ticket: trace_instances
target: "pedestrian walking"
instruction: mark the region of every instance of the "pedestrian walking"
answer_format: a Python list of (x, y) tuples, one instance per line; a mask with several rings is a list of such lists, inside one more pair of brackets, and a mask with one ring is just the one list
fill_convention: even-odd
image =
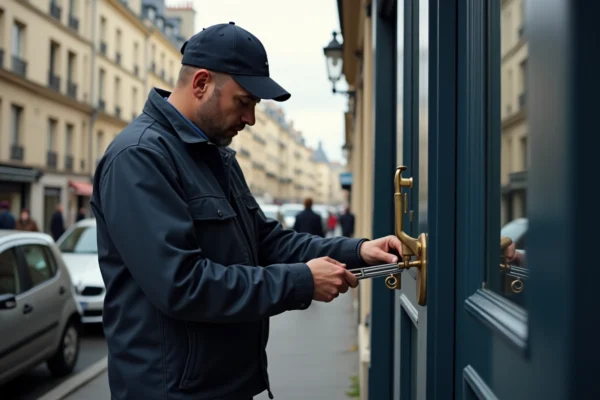
[(191, 37), (182, 47), (182, 65), (173, 93), (152, 87), (141, 114), (112, 141), (99, 163), (94, 178), (91, 206), (97, 222), (98, 258), (106, 289), (103, 320), (109, 355), (108, 374), (112, 400), (133, 399), (224, 399), (246, 400), (266, 390), (273, 399), (268, 378), (266, 349), (269, 333), (269, 318), (287, 311), (308, 309), (312, 301), (329, 302), (358, 283), (348, 267), (394, 262), (398, 258), (390, 252), (401, 250), (401, 244), (394, 235), (374, 240), (339, 238), (327, 239), (283, 229), (279, 222), (265, 217), (249, 188), (233, 151), (228, 146), (244, 127), (255, 123), (255, 106), (262, 99), (287, 100), (291, 95), (270, 77), (266, 51), (257, 37), (231, 22), (212, 26)]
[(313, 200), (310, 198), (306, 198), (304, 201), (304, 210), (297, 214), (294, 223), (293, 230), (297, 232), (303, 233), (307, 233), (321, 237), (326, 237), (323, 228), (323, 222), (321, 216), (313, 211), (312, 208)]

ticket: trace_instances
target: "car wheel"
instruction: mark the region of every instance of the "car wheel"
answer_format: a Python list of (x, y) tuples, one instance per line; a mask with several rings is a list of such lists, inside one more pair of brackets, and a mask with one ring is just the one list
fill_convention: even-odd
[(76, 326), (73, 321), (70, 320), (67, 324), (63, 332), (59, 346), (54, 356), (47, 361), (48, 368), (53, 376), (60, 377), (67, 375), (72, 372), (77, 362), (79, 351), (79, 333)]

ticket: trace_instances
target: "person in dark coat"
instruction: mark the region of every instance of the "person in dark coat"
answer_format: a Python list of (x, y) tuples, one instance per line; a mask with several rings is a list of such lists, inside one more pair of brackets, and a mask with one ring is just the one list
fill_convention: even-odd
[(98, 163), (94, 176), (91, 206), (97, 225), (98, 261), (106, 288), (103, 312), (104, 331), (108, 349), (108, 381), (112, 400), (197, 400), (201, 399), (247, 400), (265, 391), (272, 397), (267, 369), (267, 347), (270, 317), (292, 310), (306, 310), (313, 301), (329, 302), (359, 282), (346, 268), (394, 262), (398, 259), (391, 251), (401, 252), (401, 242), (393, 235), (373, 240), (340, 238), (327, 239), (282, 228), (278, 221), (266, 217), (251, 192), (230, 142), (247, 125), (255, 125), (255, 105), (262, 99), (285, 101), (291, 96), (269, 76), (269, 65), (264, 47), (251, 33), (231, 23), (207, 27), (182, 45), (182, 65), (173, 93), (152, 87), (142, 113), (112, 141)]
[(52, 214), (50, 224), (50, 233), (56, 242), (65, 231), (63, 213), (63, 209), (61, 204), (58, 204), (54, 213)]
[(313, 202), (311, 198), (306, 198), (304, 201), (304, 205), (305, 209), (296, 215), (296, 216), (293, 228), (294, 231), (303, 233), (307, 233), (321, 237), (325, 236), (323, 229), (323, 222), (321, 216), (312, 210), (312, 206)]
[(10, 205), (8, 201), (0, 201), (0, 229), (6, 229), (8, 230), (15, 229), (16, 221), (14, 217), (10, 211)]
[(342, 236), (349, 237), (347, 238), (352, 238), (354, 234), (355, 224), (355, 218), (351, 211), (349, 206), (347, 206), (344, 213), (339, 217), (339, 223), (341, 227), (342, 232)]

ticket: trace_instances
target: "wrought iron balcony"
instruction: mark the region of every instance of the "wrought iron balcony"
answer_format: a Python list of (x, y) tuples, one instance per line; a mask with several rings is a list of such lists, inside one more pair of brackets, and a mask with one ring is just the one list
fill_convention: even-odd
[(74, 160), (73, 156), (69, 155), (66, 155), (65, 158), (64, 163), (65, 161), (65, 170), (72, 171), (73, 169)]
[(67, 95), (75, 99), (77, 98), (77, 91), (78, 87), (76, 83), (70, 82), (68, 82), (67, 85)]
[(56, 76), (53, 71), (49, 71), (48, 76), (48, 86), (52, 89), (58, 91), (60, 91), (60, 77)]
[(24, 150), (22, 146), (18, 145), (12, 145), (10, 149), (10, 159), (16, 161), (23, 161), (24, 157)]
[(51, 1), (50, 4), (50, 15), (54, 18), (60, 21), (61, 19), (61, 14), (62, 10), (61, 7), (57, 5), (54, 1)]
[(52, 168), (56, 169), (57, 165), (57, 153), (52, 151), (48, 151), (47, 154), (47, 166)]
[(27, 69), (27, 62), (24, 60), (18, 57), (13, 55), (12, 58), (12, 69), (14, 73), (23, 77), (27, 76), (26, 75)]

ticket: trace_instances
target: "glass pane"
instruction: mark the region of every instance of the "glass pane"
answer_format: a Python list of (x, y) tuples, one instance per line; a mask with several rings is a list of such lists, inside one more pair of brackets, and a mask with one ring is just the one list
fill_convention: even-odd
[(46, 259), (43, 247), (35, 245), (22, 246), (28, 271), (32, 281), (33, 286), (36, 286), (50, 279), (54, 275), (51, 267)]
[(0, 254), (0, 295), (7, 294), (12, 294), (16, 295), (21, 293), (21, 286), (18, 271), (18, 264), (13, 250), (9, 249)]
[(418, 55), (419, 59), (418, 76), (418, 97), (419, 101), (418, 126), (418, 179), (416, 179), (418, 187), (418, 214), (417, 218), (418, 224), (415, 231), (414, 223), (412, 233), (415, 237), (422, 232), (428, 232), (427, 210), (428, 206), (428, 105), (429, 98), (428, 89), (429, 72), (428, 70), (429, 54), (429, 23), (428, 25), (429, 15), (429, 0), (419, 0), (419, 34)]
[(60, 252), (66, 253), (89, 254), (97, 254), (97, 248), (96, 227), (90, 227), (81, 227), (75, 228), (59, 245)]
[[(492, 131), (500, 135), (500, 139), (492, 141), (499, 144), (500, 155), (492, 158), (499, 161), (500, 209), (498, 214), (500, 219), (500, 262), (497, 266), (492, 264), (490, 271), (489, 288), (523, 306), (523, 292), (527, 285), (528, 272), (525, 260), (525, 250), (528, 227), (527, 210), (527, 175), (529, 158), (527, 112), (527, 70), (528, 48), (525, 30), (524, 0), (517, 0), (509, 2), (501, 2), (500, 11), (492, 14), (500, 20), (495, 22), (499, 27), (499, 48), (491, 47), (492, 51), (501, 52), (490, 59), (500, 63), (499, 67), (492, 65), (492, 70), (496, 69), (499, 75), (500, 91), (493, 96), (499, 96), (499, 101), (494, 102), (499, 108), (499, 128)], [(514, 254), (512, 259), (505, 256)], [(504, 247), (511, 242), (510, 246)]]

